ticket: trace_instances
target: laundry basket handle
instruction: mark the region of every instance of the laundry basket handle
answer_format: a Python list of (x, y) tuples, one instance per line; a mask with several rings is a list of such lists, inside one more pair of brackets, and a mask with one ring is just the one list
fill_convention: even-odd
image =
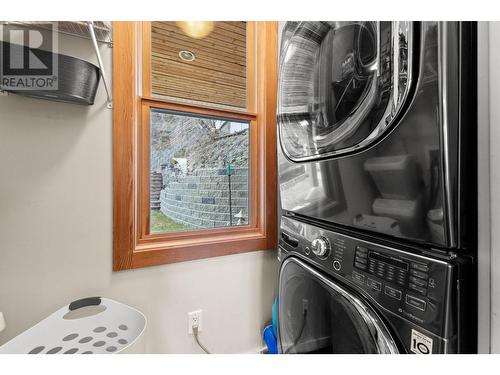
[(96, 306), (101, 304), (101, 297), (87, 297), (85, 298), (79, 299), (74, 301), (69, 304), (69, 310), (72, 311), (83, 307), (90, 306)]

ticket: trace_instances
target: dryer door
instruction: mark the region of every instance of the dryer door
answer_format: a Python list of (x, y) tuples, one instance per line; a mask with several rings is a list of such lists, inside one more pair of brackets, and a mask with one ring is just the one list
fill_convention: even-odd
[(338, 284), (325, 277), (304, 263), (294, 258), (287, 258), (281, 267), (279, 281), (279, 313), (278, 317), (279, 327), (280, 348), (282, 353), (398, 353), (397, 347), (384, 324), (377, 314), (370, 306)]
[(412, 81), (412, 36), (413, 24), (409, 22), (286, 22), (283, 34), (283, 45), (281, 50), (278, 104), (278, 120), (282, 147), (286, 156), (294, 161), (322, 159), (364, 149), (384, 135), (400, 112), (407, 98)]

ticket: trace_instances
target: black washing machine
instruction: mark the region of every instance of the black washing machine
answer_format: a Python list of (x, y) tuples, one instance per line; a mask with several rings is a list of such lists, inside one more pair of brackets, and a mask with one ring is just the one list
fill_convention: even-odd
[(475, 303), (467, 298), (472, 294), (471, 285), (465, 282), (473, 272), (472, 264), (462, 258), (453, 259), (447, 256), (440, 258), (423, 253), (417, 254), (406, 249), (383, 245), (323, 229), (287, 218), (283, 218), (280, 242), (279, 308), (278, 312), (280, 353), (407, 353), (428, 354), (451, 353), (470, 353), (476, 350), (474, 315), (468, 308)]
[(280, 197), (282, 213), (280, 231), (279, 322), (281, 351), (285, 353), (461, 353), (476, 351), (477, 316), (476, 264), (477, 244), (477, 201), (476, 24), (472, 22), (286, 22), (281, 33), (280, 63), (277, 118), (280, 144), (278, 155)]

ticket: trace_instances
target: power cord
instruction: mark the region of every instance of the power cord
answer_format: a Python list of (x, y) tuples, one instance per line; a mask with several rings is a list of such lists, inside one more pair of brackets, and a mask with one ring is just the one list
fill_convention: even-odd
[(205, 353), (206, 354), (211, 354), (209, 350), (199, 341), (198, 332), (198, 328), (199, 327), (195, 326), (193, 328), (193, 333), (195, 340), (198, 345)]

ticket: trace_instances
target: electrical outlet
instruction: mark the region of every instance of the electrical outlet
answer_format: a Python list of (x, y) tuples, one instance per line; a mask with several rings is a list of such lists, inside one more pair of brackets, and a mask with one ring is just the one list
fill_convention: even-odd
[(195, 310), (197, 311), (188, 312), (188, 334), (193, 334), (193, 328), (196, 327), (198, 328), (198, 332), (202, 332), (202, 310)]

